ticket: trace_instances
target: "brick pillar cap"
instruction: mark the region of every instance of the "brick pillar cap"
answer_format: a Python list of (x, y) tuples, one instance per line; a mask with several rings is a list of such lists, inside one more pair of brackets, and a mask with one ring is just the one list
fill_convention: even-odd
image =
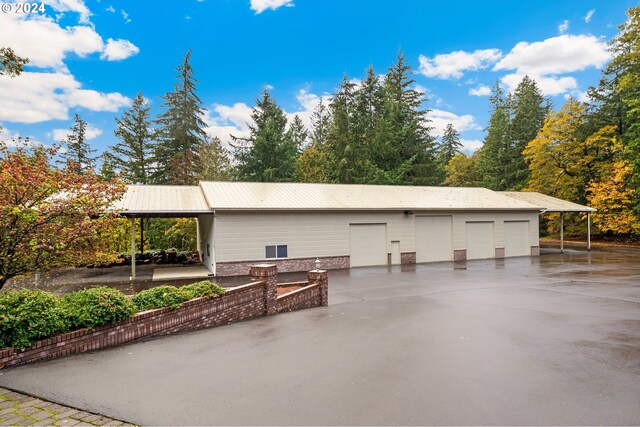
[(310, 270), (309, 273), (320, 274), (326, 273), (329, 271), (327, 270), (323, 270), (313, 269), (315, 270)]

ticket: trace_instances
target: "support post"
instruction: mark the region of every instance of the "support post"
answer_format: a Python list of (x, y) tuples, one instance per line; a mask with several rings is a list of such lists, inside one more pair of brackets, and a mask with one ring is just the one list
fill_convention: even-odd
[(588, 233), (587, 237), (588, 249), (589, 252), (591, 249), (591, 227), (590, 212), (587, 212), (587, 219)]
[(131, 246), (131, 276), (130, 280), (136, 280), (136, 263), (135, 256), (136, 252), (135, 243), (135, 218), (132, 216), (130, 219), (130, 224), (131, 230), (130, 228)]
[(199, 261), (202, 262), (203, 260), (201, 244), (200, 228), (199, 219), (198, 217), (195, 218), (196, 226), (196, 241), (197, 239), (196, 246), (199, 257)]
[(274, 264), (259, 264), (250, 266), (250, 275), (252, 281), (265, 281), (264, 289), (265, 311), (266, 316), (267, 315), (277, 314), (277, 266)]
[(561, 245), (560, 249), (562, 254), (564, 251), (564, 242), (563, 238), (564, 222), (563, 218), (564, 212), (561, 212), (560, 215), (560, 235)]
[(319, 284), (321, 288), (320, 291), (321, 302), (321, 306), (328, 306), (328, 274), (327, 270), (322, 270), (316, 269), (308, 272), (308, 280), (309, 284)]

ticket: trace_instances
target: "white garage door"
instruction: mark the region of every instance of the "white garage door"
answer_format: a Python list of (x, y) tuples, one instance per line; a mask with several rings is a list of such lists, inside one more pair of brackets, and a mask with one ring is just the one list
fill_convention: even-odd
[(449, 261), (453, 259), (452, 242), (452, 216), (415, 216), (416, 263), (424, 262)]
[(466, 239), (467, 259), (482, 259), (493, 258), (495, 257), (494, 236), (494, 222), (466, 222)]
[(350, 267), (381, 265), (387, 265), (386, 234), (386, 224), (350, 224)]
[(504, 224), (505, 257), (525, 256), (530, 255), (529, 232), (529, 221), (506, 221)]

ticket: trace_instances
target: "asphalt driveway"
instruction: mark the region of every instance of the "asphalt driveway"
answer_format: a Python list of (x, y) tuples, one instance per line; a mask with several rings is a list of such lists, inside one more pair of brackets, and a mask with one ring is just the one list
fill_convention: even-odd
[(612, 249), (589, 253), (577, 251), (531, 258), (422, 265), (405, 268), (364, 268), (330, 273), (330, 306), (239, 323), (233, 325), (155, 339), (118, 348), (22, 367), (0, 370), (0, 385), (116, 418), (144, 424), (457, 424), (536, 424), (615, 424), (640, 425), (640, 250)]

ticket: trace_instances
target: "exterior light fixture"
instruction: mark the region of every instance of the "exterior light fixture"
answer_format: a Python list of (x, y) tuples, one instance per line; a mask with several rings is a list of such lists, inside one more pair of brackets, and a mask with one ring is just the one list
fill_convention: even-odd
[(409, 215), (413, 215), (413, 212), (409, 210), (405, 210), (404, 213), (404, 215), (408, 216)]
[(320, 270), (320, 262), (319, 258), (316, 258), (315, 263), (316, 270)]

